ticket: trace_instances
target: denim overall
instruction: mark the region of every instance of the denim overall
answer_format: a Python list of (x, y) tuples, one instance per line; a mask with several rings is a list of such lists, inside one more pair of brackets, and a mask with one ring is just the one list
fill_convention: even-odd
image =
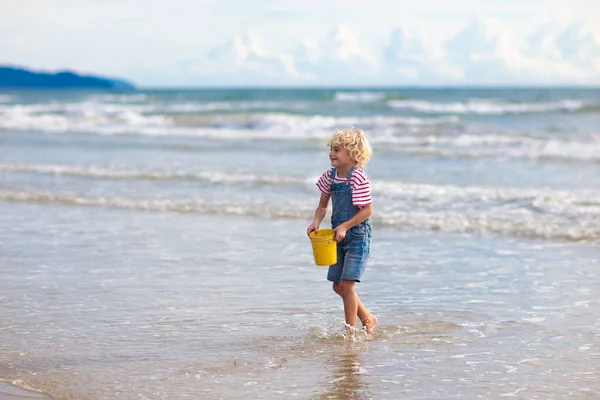
[[(352, 280), (360, 282), (366, 266), (366, 262), (370, 254), (370, 248), (372, 232), (371, 218), (367, 218), (366, 220), (355, 226), (347, 230), (345, 238), (341, 242), (337, 243), (337, 263), (329, 267), (327, 279), (338, 284), (340, 280)], [(355, 168), (351, 169), (347, 176), (348, 182), (335, 183), (334, 179), (337, 172), (336, 167), (331, 171), (331, 176), (332, 183), (330, 189), (330, 194), (332, 201), (332, 229), (349, 220), (359, 211), (358, 207), (352, 204), (352, 192), (350, 179)]]

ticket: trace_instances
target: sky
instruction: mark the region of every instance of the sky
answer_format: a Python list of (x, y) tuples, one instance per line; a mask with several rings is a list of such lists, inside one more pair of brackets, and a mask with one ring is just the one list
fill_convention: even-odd
[(600, 0), (549, 1), (533, 0), (458, 0), (448, 1), (330, 0), (278, 1), (256, 0), (162, 0), (1, 0), (0, 5), (0, 63), (47, 71), (65, 70), (123, 78), (145, 87), (262, 86), (479, 85), (600, 85)]

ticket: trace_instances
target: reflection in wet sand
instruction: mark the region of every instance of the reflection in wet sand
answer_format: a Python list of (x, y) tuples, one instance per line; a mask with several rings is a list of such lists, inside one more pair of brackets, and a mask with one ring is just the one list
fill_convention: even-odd
[(359, 354), (364, 350), (365, 343), (360, 343), (349, 342), (332, 353), (332, 357), (326, 362), (325, 368), (331, 372), (327, 377), (327, 381), (322, 385), (328, 388), (324, 393), (319, 394), (318, 399), (328, 399), (351, 400), (367, 399), (373, 397), (369, 393), (369, 386), (367, 382), (361, 378), (367, 371)]

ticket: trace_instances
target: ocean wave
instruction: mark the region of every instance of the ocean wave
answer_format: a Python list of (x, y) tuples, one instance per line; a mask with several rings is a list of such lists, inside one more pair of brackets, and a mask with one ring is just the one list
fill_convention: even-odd
[(591, 162), (600, 162), (600, 137), (591, 135), (586, 138), (558, 138), (548, 135), (532, 135), (528, 133), (456, 133), (461, 121), (457, 116), (429, 118), (395, 117), (387, 116), (353, 117), (307, 116), (284, 114), (182, 115), (172, 116), (146, 114), (133, 111), (122, 111), (107, 115), (100, 115), (90, 112), (69, 115), (44, 113), (39, 114), (16, 108), (9, 113), (0, 111), (0, 128), (11, 130), (34, 130), (52, 133), (87, 133), (105, 135), (134, 135), (208, 138), (218, 140), (264, 140), (327, 141), (333, 130), (351, 126), (359, 126), (369, 132), (370, 139), (375, 151), (421, 154), (454, 158), (506, 158), (540, 160), (559, 160)]
[[(396, 117), (384, 116), (356, 117), (336, 117), (320, 115), (309, 116), (271, 113), (273, 114), (237, 114), (200, 119), (192, 119), (193, 122), (203, 122), (208, 125), (214, 127), (253, 129), (278, 128), (288, 131), (295, 131), (308, 132), (313, 129), (325, 129), (329, 131), (350, 126), (359, 126), (365, 129), (374, 129), (400, 127), (428, 127), (448, 125), (454, 125), (461, 121), (457, 116), (434, 118)], [(184, 117), (175, 117), (174, 121), (178, 123), (191, 122)]]
[(449, 185), (418, 184), (380, 181), (374, 180), (372, 184), (373, 197), (379, 199), (375, 220), (387, 227), (425, 229), (437, 231), (477, 234), (493, 234), (544, 239), (600, 242), (600, 190), (590, 189), (565, 190), (541, 188), (481, 187), (476, 186), (464, 187)]
[(332, 130), (350, 126), (359, 126), (365, 129), (381, 129), (397, 127), (428, 127), (448, 125), (455, 125), (461, 121), (457, 116), (434, 118), (391, 117), (387, 116), (357, 117), (336, 117), (320, 115), (307, 116), (299, 115), (269, 113), (271, 114), (237, 114), (210, 116), (175, 116), (171, 119), (178, 125), (217, 127), (254, 130), (267, 129), (278, 129), (287, 132), (296, 132), (307, 133), (315, 129), (320, 130), (327, 130), (330, 135)]
[(425, 113), (435, 113), (497, 115), (531, 113), (572, 112), (580, 111), (592, 106), (582, 100), (566, 100), (551, 102), (510, 103), (495, 101), (484, 101), (480, 100), (476, 101), (443, 103), (415, 100), (390, 100), (386, 103), (390, 108), (399, 109), (403, 109)]
[(161, 109), (156, 105), (149, 103), (101, 103), (89, 101), (82, 101), (80, 102), (57, 102), (26, 104), (19, 103), (13, 104), (4, 104), (0, 105), (0, 112), (7, 114), (26, 114), (35, 115), (54, 114), (72, 116), (107, 116), (124, 112), (150, 113)]
[[(541, 212), (547, 214), (559, 214), (575, 216), (600, 215), (600, 190), (592, 189), (564, 190), (541, 188), (519, 188), (440, 185), (374, 179), (371, 183), (371, 189), (374, 197), (380, 199), (384, 208), (391, 206), (393, 210), (403, 209), (408, 210), (414, 207), (437, 210), (448, 209), (468, 210), (475, 208), (487, 210), (498, 206), (506, 210), (515, 208), (527, 211)], [(234, 184), (245, 183), (256, 189), (260, 189), (265, 186), (295, 186), (299, 188), (313, 187), (319, 176), (306, 176), (243, 174), (225, 171), (201, 171), (122, 169), (92, 166), (45, 164), (16, 164), (0, 163), (0, 173), (32, 173), (51, 176), (69, 176), (105, 180), (189, 181), (202, 181), (217, 184)]]
[[(416, 208), (409, 210), (384, 210), (374, 213), (373, 220), (377, 226), (399, 229), (429, 230), (454, 233), (479, 234), (490, 234), (537, 239), (594, 242), (600, 242), (600, 226), (598, 219), (578, 220), (565, 215), (543, 215), (532, 213), (498, 214), (500, 213), (451, 210), (425, 210)], [(249, 202), (237, 203), (229, 201), (218, 202), (187, 199), (155, 199), (112, 197), (92, 197), (69, 193), (58, 193), (43, 191), (0, 189), (0, 202), (8, 202), (76, 206), (101, 207), (142, 211), (213, 214), (222, 214), (240, 216), (254, 216), (278, 219), (296, 219), (311, 220), (314, 211), (311, 207), (294, 204), (269, 204), (264, 202), (254, 203)]]
[(371, 185), (374, 197), (380, 198), (383, 202), (390, 205), (392, 211), (402, 208), (409, 211), (416, 205), (420, 208), (427, 208), (433, 210), (477, 210), (488, 212), (495, 208), (497, 213), (504, 212), (511, 213), (515, 212), (528, 214), (532, 212), (550, 215), (559, 215), (571, 217), (586, 217), (600, 216), (600, 189), (578, 189), (566, 190), (542, 188), (518, 188), (440, 185), (374, 180)]
[(231, 172), (178, 171), (151, 171), (124, 169), (105, 168), (93, 166), (78, 166), (43, 164), (0, 164), (0, 172), (9, 173), (32, 173), (57, 176), (69, 176), (85, 178), (115, 180), (138, 180), (177, 181), (181, 180), (202, 181), (221, 184), (246, 183), (258, 185), (290, 185), (304, 183), (302, 179), (286, 176), (243, 174)]
[(87, 133), (105, 135), (135, 135), (209, 138), (217, 140), (265, 140), (326, 141), (334, 130), (351, 126), (358, 126), (369, 132), (370, 140), (376, 151), (405, 153), (460, 158), (503, 158), (600, 162), (600, 136), (563, 138), (552, 134), (510, 133), (456, 133), (462, 127), (460, 118), (456, 116), (422, 118), (394, 116), (340, 117), (317, 115), (300, 115), (281, 113), (238, 113), (223, 115), (205, 115), (183, 114), (175, 115), (149, 114), (127, 106), (118, 105), (101, 112), (81, 104), (76, 109), (67, 108), (59, 113), (39, 112), (35, 106), (29, 107), (16, 106), (8, 109), (0, 109), (0, 127), (9, 130), (33, 130), (52, 133)]
[(333, 103), (323, 102), (321, 96), (312, 99), (282, 98), (233, 99), (220, 100), (198, 97), (183, 96), (171, 97), (159, 93), (93, 94), (81, 99), (70, 98), (62, 101), (53, 99), (34, 104), (18, 103), (14, 95), (0, 94), (0, 109), (16, 106), (38, 113), (69, 113), (84, 109), (88, 112), (93, 111), (98, 114), (104, 114), (126, 110), (140, 112), (159, 114), (209, 114), (218, 112), (229, 113), (256, 112), (278, 112), (289, 113), (308, 112), (329, 107), (336, 110), (345, 105), (339, 103), (379, 103), (368, 106), (386, 113), (389, 109), (404, 110), (420, 113), (463, 115), (473, 114), (484, 115), (521, 114), (527, 113), (586, 112), (600, 112), (600, 104), (597, 100), (564, 98), (551, 101), (520, 101), (503, 98), (457, 98), (446, 102), (442, 100), (410, 98), (399, 98), (397, 93), (373, 90), (351, 91), (340, 90), (333, 94)]
[(0, 105), (0, 128), (12, 131), (29, 130), (53, 133), (87, 133), (105, 135), (135, 135), (208, 138), (218, 140), (286, 140), (303, 141), (328, 140), (333, 130), (351, 126), (358, 126), (367, 130), (375, 151), (406, 153), (458, 158), (503, 158), (600, 162), (600, 137), (588, 134), (566, 137), (562, 134), (517, 132), (496, 133), (480, 132), (460, 132), (474, 127), (464, 124), (458, 115), (416, 117), (379, 115), (354, 117), (265, 112), (258, 113), (190, 114), (157, 114), (149, 111), (155, 106), (148, 104), (102, 104), (78, 103), (68, 103), (21, 105)]
[(151, 96), (146, 94), (96, 94), (86, 98), (86, 101), (91, 102), (119, 103), (136, 103), (147, 102), (153, 99)]
[(399, 213), (379, 213), (374, 218), (374, 222), (386, 226), (401, 229), (411, 229), (436, 231), (465, 234), (482, 234), (487, 235), (491, 234), (503, 236), (528, 238), (533, 239), (577, 241), (593, 243), (600, 243), (600, 229), (597, 223), (584, 224), (568, 219), (554, 219), (534, 217), (528, 218), (508, 218), (486, 214), (447, 211), (441, 212), (429, 212), (414, 211)]
[[(52, 114), (92, 116), (108, 116), (125, 112), (130, 112), (162, 115), (167, 116), (173, 114), (202, 114), (218, 112), (244, 112), (272, 110), (272, 111), (295, 112), (308, 108), (309, 103), (293, 101), (262, 101), (240, 102), (179, 102), (169, 103), (153, 101), (145, 95), (124, 96), (108, 95), (101, 95), (78, 102), (54, 102), (30, 104), (12, 103), (8, 101), (0, 106), (0, 112), (9, 113), (34, 114)], [(142, 99), (146, 97), (146, 102)]]
[[(326, 131), (330, 135), (333, 129), (359, 125), (365, 129), (382, 129), (398, 127), (425, 127), (455, 125), (461, 121), (455, 116), (428, 118), (381, 116), (358, 117), (336, 117), (320, 115), (299, 115), (287, 113), (173, 114), (154, 113), (151, 105), (112, 104), (99, 107), (85, 103), (75, 104), (35, 105), (17, 105), (0, 107), (0, 128), (16, 130), (36, 130), (52, 132), (84, 132), (104, 134), (136, 133), (144, 135), (191, 135), (218, 137), (214, 131), (202, 132), (202, 129), (216, 130), (221, 129), (243, 130), (238, 137), (261, 136), (260, 130), (277, 130), (279, 137), (291, 136), (295, 138), (306, 136), (311, 137), (313, 131)], [(273, 137), (272, 132), (267, 132), (265, 137)], [(223, 137), (229, 137), (226, 131)]]
[[(415, 205), (441, 209), (446, 207), (456, 209), (463, 207), (506, 205), (512, 204), (522, 206), (529, 210), (534, 208), (538, 211), (576, 215), (595, 214), (600, 215), (600, 189), (576, 189), (564, 190), (544, 188), (519, 188), (440, 185), (375, 179), (370, 183), (373, 196), (387, 202), (395, 207), (401, 204), (411, 207)], [(32, 173), (51, 176), (69, 176), (94, 179), (116, 180), (201, 181), (222, 184), (248, 183), (257, 188), (264, 186), (284, 186), (313, 187), (319, 176), (304, 176), (243, 174), (231, 171), (200, 171), (123, 169), (94, 166), (47, 164), (20, 164), (0, 163), (0, 173)]]
[(144, 211), (190, 213), (225, 214), (247, 216), (259, 216), (275, 218), (297, 218), (308, 219), (312, 211), (294, 208), (286, 209), (279, 209), (263, 203), (258, 204), (221, 202), (206, 202), (194, 199), (148, 199), (117, 197), (89, 197), (67, 193), (55, 193), (46, 191), (8, 190), (0, 189), (0, 202), (10, 202), (82, 206), (103, 207)]
[(501, 135), (493, 133), (483, 133), (481, 134), (462, 134), (453, 136), (433, 135), (404, 135), (400, 136), (388, 135), (372, 137), (371, 141), (374, 147), (386, 152), (395, 152), (411, 154), (423, 154), (453, 158), (501, 158), (539, 160), (559, 160), (583, 162), (600, 162), (600, 138), (591, 138), (587, 141), (563, 140), (546, 137), (539, 137), (512, 135)]
[(115, 108), (99, 113), (95, 109), (77, 108), (76, 114), (68, 108), (63, 108), (61, 113), (38, 112), (36, 106), (17, 106), (7, 110), (0, 110), (0, 128), (16, 130), (37, 130), (49, 132), (78, 132), (103, 133), (130, 133), (134, 127), (163, 127), (172, 125), (172, 121), (161, 115), (147, 115), (132, 109)]
[(360, 91), (354, 92), (336, 92), (334, 97), (335, 101), (346, 102), (374, 102), (383, 100), (387, 97), (386, 93), (382, 92), (368, 91)]
[(290, 101), (236, 101), (234, 102), (209, 102), (205, 103), (193, 102), (187, 102), (164, 105), (156, 112), (177, 113), (196, 113), (203, 112), (226, 111), (240, 112), (272, 110), (281, 111), (302, 111), (310, 106), (310, 102)]

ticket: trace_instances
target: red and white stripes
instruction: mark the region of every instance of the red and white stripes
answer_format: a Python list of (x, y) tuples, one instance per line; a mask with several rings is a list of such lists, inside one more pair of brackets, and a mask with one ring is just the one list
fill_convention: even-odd
[[(367, 176), (363, 169), (358, 168), (354, 170), (350, 178), (350, 184), (352, 192), (352, 201), (354, 206), (363, 207), (372, 203), (370, 184)], [(331, 174), (333, 168), (332, 168), (322, 174), (316, 184), (322, 193), (329, 195), (330, 193), (330, 187), (332, 183)], [(334, 183), (341, 183), (349, 181), (345, 177), (341, 178), (336, 175), (334, 179)]]

